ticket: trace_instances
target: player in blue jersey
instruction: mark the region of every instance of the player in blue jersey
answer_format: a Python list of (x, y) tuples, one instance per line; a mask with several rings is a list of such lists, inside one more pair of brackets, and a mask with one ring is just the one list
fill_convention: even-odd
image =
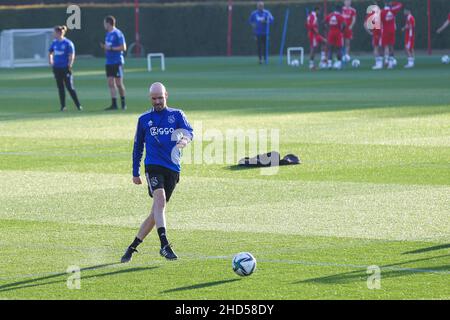
[(249, 22), (253, 29), (253, 33), (254, 33), (257, 45), (257, 49), (259, 61), (259, 65), (263, 63), (263, 59), (266, 60), (267, 54), (266, 50), (267, 32), (268, 27), (267, 23), (273, 23), (274, 19), (270, 11), (264, 9), (264, 3), (260, 0), (257, 4), (257, 10), (252, 12), (249, 18)]
[(104, 27), (106, 31), (105, 43), (101, 43), (100, 46), (105, 50), (106, 62), (105, 68), (112, 101), (112, 105), (104, 110), (118, 110), (116, 94), (118, 89), (121, 99), (121, 104), (122, 110), (126, 110), (125, 93), (125, 87), (123, 81), (124, 52), (127, 48), (125, 38), (122, 32), (116, 28), (116, 19), (112, 16), (107, 16), (104, 20)]
[(145, 172), (149, 194), (153, 199), (151, 213), (142, 224), (134, 240), (130, 245), (121, 259), (122, 263), (129, 262), (137, 247), (156, 225), (161, 244), (160, 255), (169, 260), (175, 260), (177, 257), (167, 239), (166, 233), (165, 208), (179, 180), (181, 151), (193, 138), (193, 130), (182, 110), (167, 107), (168, 94), (163, 84), (158, 82), (151, 85), (149, 95), (153, 108), (139, 117), (134, 143), (133, 154), (133, 183), (138, 185), (142, 184), (140, 176), (140, 164), (145, 145), (146, 152), (145, 161)]
[(78, 110), (82, 111), (82, 107), (79, 101), (77, 94), (73, 85), (73, 80), (72, 69), (75, 58), (75, 48), (73, 42), (64, 37), (67, 31), (67, 26), (54, 26), (54, 39), (49, 49), (49, 63), (52, 67), (58, 90), (60, 102), (60, 111), (66, 111), (65, 96), (65, 87), (68, 90)]

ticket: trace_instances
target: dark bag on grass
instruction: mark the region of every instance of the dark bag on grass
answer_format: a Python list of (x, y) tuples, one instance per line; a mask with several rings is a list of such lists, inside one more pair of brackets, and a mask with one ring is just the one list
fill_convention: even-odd
[(279, 164), (282, 165), (291, 165), (300, 164), (301, 162), (298, 156), (297, 156), (293, 154), (288, 154), (282, 159), (281, 159)]
[(282, 165), (286, 165), (301, 164), (300, 159), (296, 155), (290, 154), (286, 155), (283, 159), (280, 159), (280, 155), (277, 151), (272, 151), (272, 152), (261, 154), (251, 158), (250, 157), (246, 157), (238, 161), (238, 165), (248, 167), (265, 167)]

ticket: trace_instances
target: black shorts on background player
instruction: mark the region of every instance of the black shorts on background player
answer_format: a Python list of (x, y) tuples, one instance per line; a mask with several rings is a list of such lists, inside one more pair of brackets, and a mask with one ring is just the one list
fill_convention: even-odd
[(121, 64), (109, 64), (105, 65), (106, 76), (108, 77), (121, 78), (123, 77), (123, 65)]
[(176, 185), (179, 181), (179, 173), (175, 171), (169, 169), (162, 166), (154, 165), (145, 165), (145, 171), (148, 187), (150, 197), (153, 197), (153, 192), (157, 189), (164, 188), (166, 196), (166, 202), (168, 202), (174, 190)]

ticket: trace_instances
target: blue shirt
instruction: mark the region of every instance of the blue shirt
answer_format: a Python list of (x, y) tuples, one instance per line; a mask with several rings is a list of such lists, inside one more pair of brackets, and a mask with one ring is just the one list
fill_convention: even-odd
[[(110, 32), (107, 32), (105, 39), (105, 45), (109, 47), (118, 47), (125, 44), (125, 38), (123, 34), (119, 29), (115, 28)], [(120, 51), (106, 50), (106, 63), (107, 65), (116, 64), (124, 64), (124, 52)]]
[(53, 66), (56, 68), (63, 68), (68, 67), (69, 61), (69, 57), (71, 54), (75, 54), (75, 48), (73, 42), (66, 38), (61, 39), (63, 40), (54, 39), (48, 51), (53, 53)]
[(176, 147), (176, 143), (184, 136), (192, 140), (193, 136), (193, 130), (182, 110), (167, 107), (158, 112), (153, 109), (141, 115), (138, 120), (133, 150), (133, 177), (140, 176), (140, 164), (142, 157), (145, 144), (146, 154), (144, 161), (145, 165), (158, 165), (167, 168), (176, 172), (180, 172), (181, 151)]
[(253, 31), (256, 36), (262, 35), (266, 35), (267, 33), (267, 22), (268, 20), (269, 24), (273, 23), (274, 19), (270, 11), (264, 9), (263, 11), (257, 10), (253, 11), (251, 15), (250, 14), (249, 23), (255, 26), (254, 27)]

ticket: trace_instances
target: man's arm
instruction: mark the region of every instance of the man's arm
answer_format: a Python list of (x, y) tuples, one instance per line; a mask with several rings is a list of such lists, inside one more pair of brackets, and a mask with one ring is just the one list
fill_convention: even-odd
[(316, 35), (320, 35), (319, 31), (318, 26), (315, 26), (313, 29), (313, 33)]
[(372, 36), (373, 34), (372, 30), (369, 28), (368, 24), (370, 20), (371, 16), (367, 16), (369, 17), (366, 17), (366, 19), (363, 25), (364, 25), (364, 28), (368, 34)]
[(115, 51), (126, 51), (126, 45), (125, 43), (121, 45), (115, 47), (106, 45), (102, 43), (101, 42), (101, 46), (104, 50)]
[(256, 13), (252, 12), (248, 20), (248, 23), (253, 27), (251, 28), (255, 28), (256, 27), (255, 14)]
[(447, 28), (450, 23), (449, 19), (448, 21), (447, 19), (440, 28), (436, 31), (438, 34), (442, 32), (443, 30)]
[(183, 148), (187, 146), (193, 139), (193, 129), (189, 122), (188, 121), (184, 113), (185, 112), (180, 111), (179, 119), (178, 124), (179, 129), (182, 129), (183, 135), (179, 141), (177, 143), (177, 147), (179, 148)]
[(54, 55), (53, 43), (52, 43), (48, 50), (48, 57), (49, 65), (53, 66), (53, 53)]
[(68, 66), (69, 70), (71, 70), (75, 59), (75, 49), (73, 44), (71, 44), (68, 49), (69, 51), (68, 62)]
[(393, 1), (392, 5), (391, 10), (396, 14), (402, 9), (403, 5), (402, 3), (395, 1)]
[(352, 30), (356, 22), (356, 11), (352, 18), (352, 21), (349, 27), (350, 30)]
[(48, 57), (49, 65), (53, 66), (53, 51), (50, 51), (48, 55)]
[(68, 66), (69, 70), (71, 70), (75, 59), (75, 53), (74, 55), (73, 53), (69, 55), (68, 60)]
[(266, 21), (270, 24), (272, 24), (274, 22), (274, 18), (270, 11), (267, 11), (267, 17), (268, 21)]
[(119, 40), (119, 45), (117, 46), (109, 46), (103, 43), (100, 43), (101, 48), (105, 50), (114, 51), (126, 51), (127, 49), (127, 48), (124, 36), (123, 35), (119, 37), (118, 42)]
[(345, 18), (344, 19), (342, 15), (340, 16), (341, 24), (341, 31), (342, 33), (345, 29), (346, 31), (347, 24)]
[(325, 17), (323, 21), (323, 26), (326, 28), (328, 28), (329, 20), (329, 15)]
[(145, 131), (141, 128), (140, 123), (140, 121), (138, 121), (135, 137), (134, 141), (133, 152), (133, 181), (136, 185), (141, 183), (139, 176), (140, 178), (140, 164), (143, 154), (144, 147)]

